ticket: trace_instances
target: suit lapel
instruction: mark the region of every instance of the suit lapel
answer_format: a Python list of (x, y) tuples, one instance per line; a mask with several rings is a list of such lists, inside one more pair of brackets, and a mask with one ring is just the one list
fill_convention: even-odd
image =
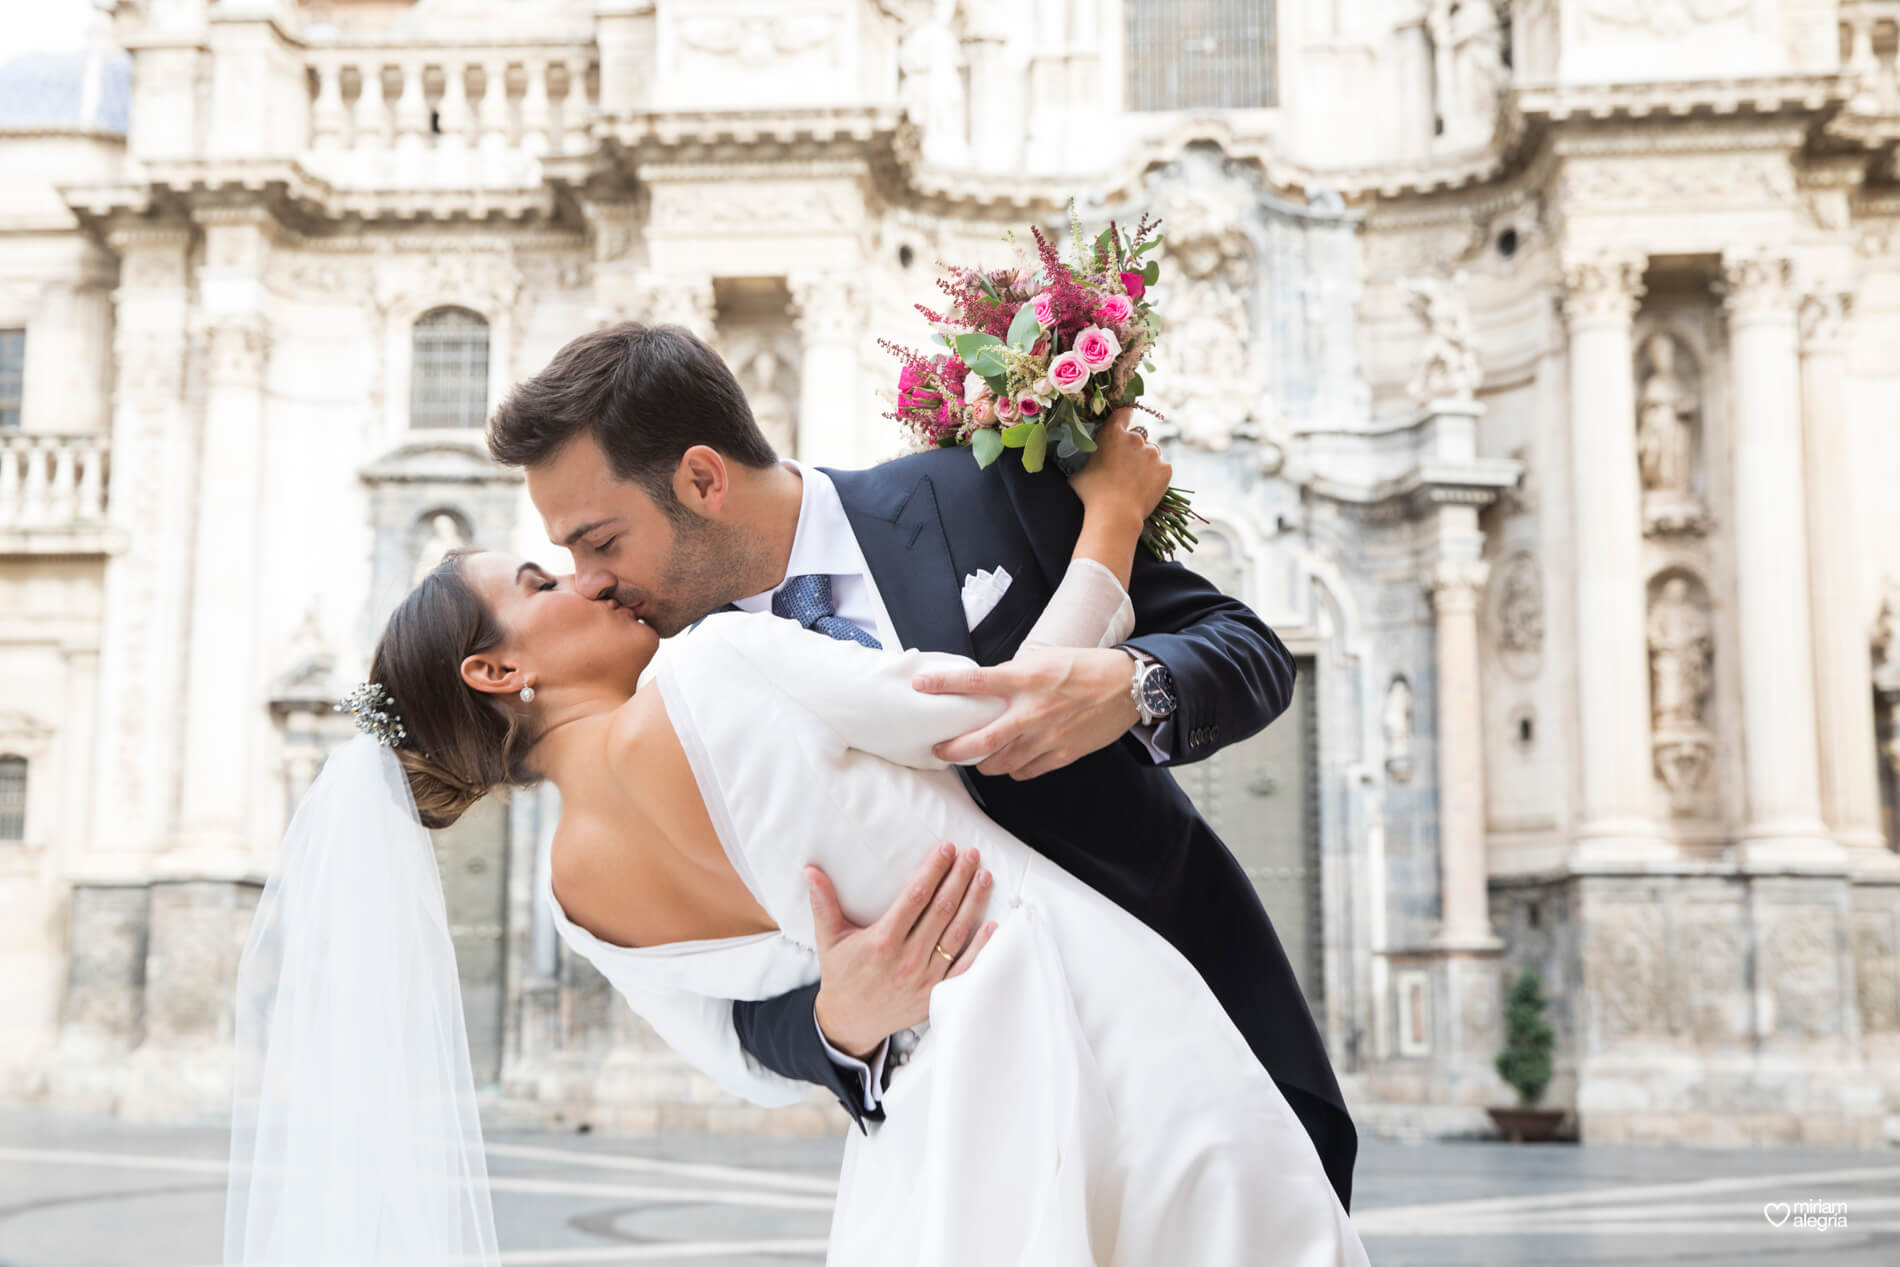
[(911, 482), (893, 481), (880, 470), (840, 471), (824, 469), (835, 485), (849, 522), (899, 638), (905, 647), (973, 655), (973, 645), (963, 617), (960, 581), (947, 542), (932, 482), (925, 474)]

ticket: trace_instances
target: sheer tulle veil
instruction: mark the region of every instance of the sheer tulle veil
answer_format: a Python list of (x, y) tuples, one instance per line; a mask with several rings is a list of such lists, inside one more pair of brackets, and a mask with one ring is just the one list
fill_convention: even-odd
[(498, 1250), (454, 955), (432, 846), (393, 750), (361, 733), (333, 753), (292, 819), (278, 866), (263, 892), (238, 972), (233, 1128), (223, 1262), (259, 1267), (418, 1267), (422, 1264), (498, 1264)]

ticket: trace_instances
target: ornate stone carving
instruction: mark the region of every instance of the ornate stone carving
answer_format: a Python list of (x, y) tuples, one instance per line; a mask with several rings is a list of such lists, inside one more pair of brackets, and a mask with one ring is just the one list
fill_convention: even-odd
[(1655, 772), (1669, 790), (1675, 812), (1685, 815), (1698, 807), (1713, 753), (1713, 737), (1705, 714), (1711, 689), (1714, 647), (1713, 624), (1704, 598), (1683, 574), (1664, 577), (1652, 596), (1647, 626), (1651, 679), (1652, 737)]
[(1533, 678), (1541, 670), (1544, 639), (1544, 617), (1541, 575), (1534, 558), (1526, 551), (1510, 555), (1495, 573), (1494, 627), (1501, 661), (1507, 671), (1520, 678)]
[(464, 304), (488, 317), (512, 310), (523, 293), (525, 278), (509, 246), (494, 248), (443, 249), (404, 261), (384, 260), (376, 270), (372, 300), (380, 313), (405, 316), (445, 304)]
[(922, 130), (921, 155), (926, 162), (941, 166), (963, 166), (969, 159), (968, 115), (963, 74), (967, 62), (956, 27), (959, 0), (936, 0), (929, 16), (906, 32), (899, 49), (900, 100), (910, 117)]
[(615, 313), (615, 319), (639, 320), (651, 325), (672, 324), (683, 326), (702, 339), (710, 341), (713, 337), (716, 319), (716, 295), (710, 276), (671, 277), (649, 274), (637, 279), (626, 288), (626, 307)]
[(1853, 953), (1857, 1008), (1863, 1033), (1900, 1033), (1900, 951), (1896, 951), (1894, 914), (1886, 912), (1858, 912), (1854, 920)]
[(1725, 253), (1722, 264), (1723, 276), (1718, 286), (1731, 322), (1744, 322), (1787, 319), (1792, 317), (1795, 297), (1792, 283), (1793, 268), (1791, 259), (1768, 251)]
[(207, 330), (208, 376), (213, 385), (256, 387), (261, 385), (269, 348), (269, 337), (261, 324), (255, 320), (217, 323)]
[(806, 342), (853, 342), (862, 334), (865, 309), (862, 284), (843, 275), (798, 275), (787, 280), (792, 299), (792, 311), (798, 332)]
[(1505, 77), (1501, 23), (1491, 0), (1428, 0), (1425, 20), (1427, 32), (1433, 46), (1435, 99), (1440, 128), (1438, 142), (1441, 149), (1454, 151), (1481, 147), (1491, 140), (1495, 128)]
[(1448, 280), (1430, 276), (1410, 278), (1401, 284), (1411, 306), (1426, 326), (1427, 332), (1421, 364), (1407, 391), (1421, 407), (1435, 401), (1471, 402), (1482, 380), (1483, 373), (1465, 288), (1466, 275), (1461, 271)]
[(1412, 740), (1414, 729), (1414, 696), (1409, 681), (1401, 674), (1391, 680), (1386, 693), (1382, 714), (1382, 729), (1386, 751), (1385, 766), (1393, 781), (1402, 784), (1408, 782), (1413, 769)]
[(863, 197), (848, 180), (751, 180), (742, 185), (729, 180), (655, 182), (650, 188), (649, 234), (656, 236), (692, 237), (732, 234), (782, 234), (801, 230), (834, 233), (850, 230), (865, 220)]
[(1601, 211), (1648, 208), (1661, 204), (1679, 207), (1758, 209), (1765, 203), (1777, 207), (1798, 208), (1804, 203), (1794, 173), (1783, 155), (1694, 155), (1619, 153), (1610, 157), (1567, 160), (1558, 181), (1563, 203)]
[(1645, 531), (1652, 535), (1699, 534), (1707, 528), (1707, 516), (1695, 489), (1695, 461), (1701, 408), (1694, 361), (1681, 351), (1679, 339), (1665, 331), (1655, 331), (1646, 339), (1639, 354), (1636, 411), (1637, 448), (1642, 485)]
[(1743, 939), (1735, 915), (1725, 908), (1696, 907), (1684, 911), (1677, 921), (1674, 953), (1670, 956), (1673, 982), (1670, 993), (1676, 1011), (1671, 1029), (1704, 1045), (1738, 1042), (1748, 1033), (1748, 998), (1744, 973)]
[(1640, 256), (1601, 252), (1567, 257), (1563, 263), (1564, 292), (1562, 313), (1573, 330), (1589, 324), (1627, 325), (1633, 318), (1643, 287), (1644, 259)]
[(1591, 35), (1626, 35), (1632, 32), (1644, 32), (1668, 39), (1674, 39), (1695, 32), (1701, 33), (1713, 28), (1748, 23), (1754, 0), (1589, 0), (1584, 6), (1584, 31)]
[(1774, 1028), (1777, 1033), (1806, 1037), (1825, 1036), (1839, 1031), (1840, 986), (1836, 964), (1834, 912), (1826, 907), (1801, 906), (1774, 911), (1766, 938), (1763, 971), (1774, 1001)]
[(1849, 324), (1853, 313), (1854, 297), (1851, 289), (1818, 289), (1804, 294), (1799, 301), (1798, 318), (1803, 352), (1842, 351), (1847, 343)]
[(1608, 1040), (1661, 1034), (1667, 1024), (1668, 996), (1662, 910), (1653, 906), (1603, 908), (1597, 912), (1594, 923), (1586, 922), (1585, 974), (1589, 990), (1597, 1001), (1602, 1035)]
[(1177, 438), (1194, 447), (1216, 452), (1227, 450), (1235, 439), (1253, 435), (1252, 416), (1266, 386), (1252, 366), (1251, 327), (1246, 288), (1253, 278), (1254, 251), (1229, 190), (1194, 185), (1176, 188), (1160, 201), (1169, 265), (1169, 310), (1174, 313), (1161, 353), (1166, 371), (1157, 375), (1156, 405), (1167, 417), (1156, 429), (1159, 438)]
[(825, 48), (838, 38), (841, 18), (837, 13), (793, 13), (778, 15), (769, 13), (721, 14), (690, 18), (677, 24), (676, 31), (680, 44), (705, 56), (694, 60), (717, 63), (726, 61), (746, 70), (782, 69), (784, 62)]

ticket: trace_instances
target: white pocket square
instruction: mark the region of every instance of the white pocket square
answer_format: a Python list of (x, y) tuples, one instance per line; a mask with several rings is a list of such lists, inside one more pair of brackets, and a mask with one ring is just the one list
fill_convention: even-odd
[(1005, 569), (1000, 566), (993, 570), (980, 569), (965, 578), (961, 592), (961, 597), (966, 619), (966, 628), (973, 629), (994, 609), (1011, 583), (1011, 578)]

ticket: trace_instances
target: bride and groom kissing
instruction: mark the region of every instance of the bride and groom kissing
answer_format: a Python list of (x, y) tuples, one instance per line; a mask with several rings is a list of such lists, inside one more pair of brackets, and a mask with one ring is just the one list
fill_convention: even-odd
[(451, 554), (394, 610), (351, 705), (363, 734), (333, 755), (293, 820), (240, 967), (237, 1078), (227, 1263), (497, 1261), (453, 960), (427, 837), (497, 786), (551, 780), (563, 805), (541, 891), (561, 935), (681, 1057), (729, 1091), (763, 1105), (791, 1104), (824, 1085), (853, 1118), (826, 1257), (830, 1263), (1352, 1264), (1366, 1259), (1346, 1212), (1357, 1138), (1312, 1018), (1252, 884), (1167, 771), (1257, 733), (1288, 705), (1293, 659), (1255, 613), (1185, 568), (1136, 549), (1143, 521), (1170, 482), (1160, 450), (1123, 416), (1104, 428), (1089, 466), (1070, 479), (941, 448), (852, 472), (780, 460), (718, 354), (683, 329), (624, 324), (578, 337), (505, 401), (489, 424), (492, 456), (522, 470), (551, 541), (573, 553), (571, 576), (492, 550)]

